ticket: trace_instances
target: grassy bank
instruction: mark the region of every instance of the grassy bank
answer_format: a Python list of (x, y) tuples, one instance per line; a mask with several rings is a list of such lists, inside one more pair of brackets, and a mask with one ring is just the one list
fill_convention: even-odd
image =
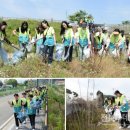
[(65, 103), (64, 100), (65, 100), (64, 97), (65, 95), (64, 90), (64, 86), (60, 87), (59, 86), (57, 87), (53, 87), (49, 88), (48, 93), (49, 101), (48, 103), (49, 107), (48, 105), (49, 113), (49, 118), (48, 116), (49, 120), (48, 118), (49, 124), (48, 122), (49, 128), (48, 130), (64, 130), (65, 128), (64, 124), (65, 120), (65, 116), (64, 115), (65, 111), (64, 108), (65, 110), (64, 106), (65, 108), (64, 103)]
[(71, 63), (61, 62), (57, 62), (55, 61), (53, 62), (51, 67), (48, 67), (48, 65), (43, 63), (41, 59), (35, 56), (33, 56), (21, 62), (15, 66), (4, 66), (0, 68), (0, 77), (31, 77), (51, 77), (57, 77), (61, 78), (68, 77), (129, 77), (130, 73), (130, 66), (126, 62), (122, 63), (119, 59), (114, 59), (110, 57), (105, 57), (100, 61), (100, 57), (98, 57), (92, 58), (84, 62), (80, 62), (78, 59), (74, 59)]

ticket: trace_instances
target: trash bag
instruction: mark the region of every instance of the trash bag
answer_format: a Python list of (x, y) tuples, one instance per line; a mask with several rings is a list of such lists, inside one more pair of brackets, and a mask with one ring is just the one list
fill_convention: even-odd
[(115, 49), (112, 51), (111, 50), (111, 55), (114, 57), (118, 57), (119, 55), (119, 50)]
[(119, 121), (121, 118), (121, 114), (120, 109), (116, 109), (114, 113), (114, 117), (113, 115), (114, 119), (114, 120)]
[(58, 44), (56, 45), (56, 49), (55, 60), (57, 61), (61, 61), (63, 56), (64, 51), (64, 47), (63, 44)]
[(98, 51), (99, 56), (104, 56), (106, 54), (106, 50), (105, 52), (103, 45), (102, 48), (100, 51)]
[(24, 50), (18, 50), (20, 51), (15, 51), (13, 54), (13, 56), (11, 60), (11, 64), (16, 64), (20, 62), (20, 61), (26, 57), (26, 52), (27, 54), (26, 50), (22, 51)]
[(19, 112), (17, 116), (17, 117), (20, 121), (21, 123), (24, 122), (27, 116), (28, 115), (24, 112)]
[(85, 59), (86, 58), (90, 58), (91, 54), (91, 49), (87, 47), (85, 47), (83, 51)]
[(32, 51), (33, 45), (34, 44), (30, 43), (26, 45), (27, 51), (30, 52)]
[(39, 101), (36, 101), (36, 109), (40, 109), (42, 105), (42, 101), (41, 100), (37, 100)]

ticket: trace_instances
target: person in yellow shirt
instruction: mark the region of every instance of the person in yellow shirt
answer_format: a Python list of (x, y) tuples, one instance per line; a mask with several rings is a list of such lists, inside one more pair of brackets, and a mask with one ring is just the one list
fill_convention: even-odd
[(64, 57), (65, 61), (70, 62), (72, 61), (73, 45), (72, 43), (73, 37), (73, 31), (71, 27), (70, 29), (69, 23), (65, 21), (62, 21), (61, 25), (61, 29), (60, 34), (62, 38), (62, 43), (64, 44), (65, 50), (65, 54), (64, 56), (65, 58)]
[(120, 30), (119, 29), (115, 29), (110, 36), (109, 52), (110, 52), (110, 53), (116, 49), (119, 50), (119, 48), (122, 38), (120, 32)]
[(115, 94), (116, 98), (115, 102), (116, 106), (120, 109), (122, 119), (121, 117), (120, 126), (119, 128), (121, 129), (122, 128), (130, 128), (130, 122), (128, 120), (128, 113), (129, 107), (128, 100), (127, 100), (125, 95), (123, 95), (120, 91), (116, 90), (114, 94)]
[(126, 47), (125, 44), (126, 46), (126, 39), (124, 30), (121, 30), (121, 38), (122, 36), (121, 42), (119, 47), (120, 53), (123, 53)]
[(55, 32), (54, 28), (49, 25), (48, 21), (45, 20), (41, 22), (41, 25), (44, 30), (44, 37), (43, 41), (44, 45), (44, 55), (46, 60), (48, 54), (48, 60), (47, 58), (48, 61), (45, 60), (45, 64), (47, 61), (49, 66), (52, 64), (53, 58), (54, 47), (56, 44), (56, 39)]

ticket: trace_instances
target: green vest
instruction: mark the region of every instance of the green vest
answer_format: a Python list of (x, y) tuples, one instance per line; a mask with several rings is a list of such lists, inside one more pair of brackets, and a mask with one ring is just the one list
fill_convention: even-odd
[(97, 44), (101, 44), (103, 41), (103, 34), (100, 35), (102, 36), (95, 36), (97, 35), (94, 36), (96, 43)]
[(67, 39), (71, 39), (72, 35), (72, 29), (68, 29), (68, 31), (67, 29), (64, 35), (64, 38)]
[(119, 41), (121, 37), (120, 33), (119, 35), (117, 35), (111, 34), (110, 38), (110, 42), (114, 44), (119, 42)]
[(123, 94), (121, 97), (117, 97), (115, 101), (117, 106), (120, 101), (120, 105), (124, 104), (123, 103), (123, 101), (125, 97)]
[(88, 30), (86, 28), (85, 30), (81, 28), (79, 28), (79, 38), (82, 39), (88, 39)]
[(16, 107), (21, 107), (21, 98), (20, 100), (19, 98), (17, 103), (16, 100), (13, 100), (13, 106)]
[(29, 36), (29, 33), (30, 29), (27, 30), (27, 33), (26, 30), (23, 34), (21, 31), (21, 27), (19, 27), (19, 36), (23, 35), (21, 36), (25, 35), (23, 36)]

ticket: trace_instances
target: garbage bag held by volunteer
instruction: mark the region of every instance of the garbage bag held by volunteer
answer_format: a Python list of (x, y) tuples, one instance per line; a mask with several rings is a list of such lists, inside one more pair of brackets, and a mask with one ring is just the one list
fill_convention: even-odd
[(24, 122), (27, 116), (28, 115), (24, 112), (19, 112), (17, 116), (17, 117), (20, 121), (21, 123)]
[(57, 44), (56, 47), (56, 52), (55, 57), (56, 61), (61, 61), (62, 59), (63, 54), (64, 50), (64, 46), (61, 44)]

